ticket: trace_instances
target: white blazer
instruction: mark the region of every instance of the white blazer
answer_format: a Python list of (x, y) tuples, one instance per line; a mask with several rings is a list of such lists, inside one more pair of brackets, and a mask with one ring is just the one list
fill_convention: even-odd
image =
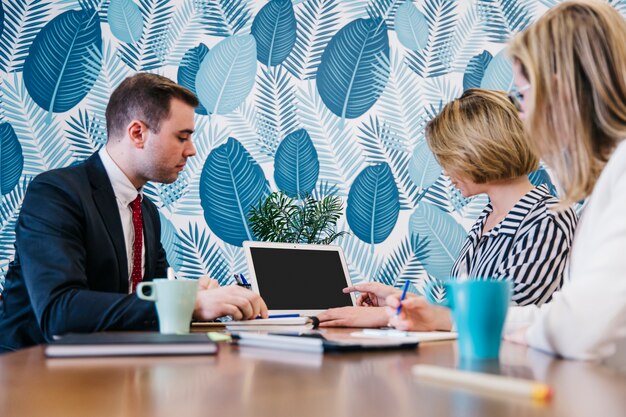
[(552, 301), (542, 306), (511, 307), (507, 320), (507, 332), (529, 325), (526, 335), (528, 344), (533, 347), (573, 359), (594, 359), (612, 357), (613, 362), (626, 364), (626, 140), (620, 143), (611, 156), (584, 208), (575, 233), (563, 291), (555, 293)]

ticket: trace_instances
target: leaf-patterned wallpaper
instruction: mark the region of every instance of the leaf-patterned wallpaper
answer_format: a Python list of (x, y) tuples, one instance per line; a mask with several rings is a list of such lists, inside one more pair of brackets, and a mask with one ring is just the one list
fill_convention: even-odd
[[(142, 70), (166, 75), (197, 93), (202, 105), (196, 109), (196, 154), (173, 185), (148, 184), (145, 191), (160, 208), (163, 225), (162, 240), (173, 268), (189, 278), (208, 273), (228, 284), (233, 273), (247, 271), (241, 241), (253, 238), (246, 220), (247, 210), (269, 192), (280, 189), (291, 196), (336, 194), (342, 197), (346, 208), (339, 227), (351, 233), (338, 241), (345, 250), (353, 280), (376, 280), (401, 286), (408, 279), (419, 292), (428, 278), (447, 276), (467, 230), (487, 202), (484, 195), (465, 200), (443, 174), (424, 141), (424, 125), (448, 101), (460, 95), (465, 88), (479, 87), (508, 90), (512, 84), (511, 66), (502, 50), (509, 37), (529, 24), (559, 0), (151, 0), (2, 0), (0, 7), (0, 286), (14, 252), (15, 224), (26, 188), (33, 177), (41, 172), (79, 162), (98, 150), (106, 141), (104, 113), (110, 92), (127, 76)], [(544, 169), (530, 175), (534, 183), (550, 181)], [(622, 12), (626, 12), (626, 1), (610, 1)]]

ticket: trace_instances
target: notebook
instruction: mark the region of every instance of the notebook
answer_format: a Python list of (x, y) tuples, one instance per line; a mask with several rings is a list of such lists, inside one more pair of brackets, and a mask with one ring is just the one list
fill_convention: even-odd
[(243, 244), (249, 269), (249, 280), (253, 291), (259, 293), (266, 303), (270, 314), (299, 314), (303, 316), (314, 316), (329, 308), (357, 305), (354, 293), (344, 294), (341, 290), (352, 283), (341, 247), (329, 245), (316, 245), (245, 241)]
[(304, 331), (313, 329), (318, 327), (320, 321), (315, 317), (311, 317), (302, 316), (298, 317), (273, 318), (238, 321), (214, 322), (192, 322), (192, 328), (221, 328), (230, 331)]
[(239, 346), (255, 346), (255, 347), (306, 352), (336, 352), (370, 350), (405, 349), (414, 349), (418, 346), (418, 342), (413, 340), (371, 338), (356, 338), (344, 333), (323, 334), (319, 332), (312, 332), (296, 334), (278, 333), (270, 333), (266, 334), (260, 333), (242, 332), (240, 333), (233, 333), (233, 337)]
[(85, 334), (70, 334), (63, 336), (47, 345), (45, 349), (45, 356), (54, 358), (69, 357), (116, 356), (178, 355), (204, 355), (217, 353), (217, 345), (209, 339), (206, 333), (201, 333), (178, 335), (167, 335), (154, 332), (132, 332), (109, 332)]

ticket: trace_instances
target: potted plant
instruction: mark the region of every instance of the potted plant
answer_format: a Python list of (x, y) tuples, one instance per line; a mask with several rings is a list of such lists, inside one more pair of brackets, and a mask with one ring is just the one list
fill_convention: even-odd
[(282, 192), (273, 192), (259, 202), (258, 207), (254, 207), (250, 210), (248, 219), (252, 232), (257, 240), (276, 242), (317, 244), (329, 244), (347, 232), (336, 232), (336, 225), (343, 212), (343, 203), (340, 197), (331, 195), (318, 200), (308, 193), (300, 201), (291, 198)]

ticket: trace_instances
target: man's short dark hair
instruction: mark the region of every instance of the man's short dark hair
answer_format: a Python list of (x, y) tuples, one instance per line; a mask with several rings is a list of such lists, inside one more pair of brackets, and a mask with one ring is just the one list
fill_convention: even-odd
[(123, 136), (126, 127), (134, 118), (143, 121), (151, 131), (159, 133), (161, 122), (169, 117), (171, 99), (176, 98), (195, 108), (199, 103), (198, 98), (189, 90), (166, 77), (149, 73), (139, 73), (125, 79), (113, 92), (106, 109), (106, 118), (108, 138), (119, 138)]

